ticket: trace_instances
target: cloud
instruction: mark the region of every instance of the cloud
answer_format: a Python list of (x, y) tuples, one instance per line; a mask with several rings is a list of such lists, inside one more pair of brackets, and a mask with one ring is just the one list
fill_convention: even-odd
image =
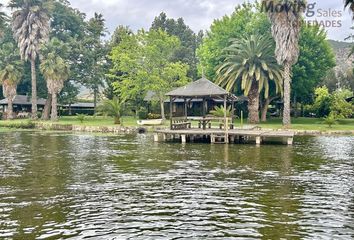
[[(245, 0), (70, 0), (72, 6), (87, 14), (88, 17), (93, 16), (94, 12), (99, 12), (103, 14), (106, 20), (107, 26), (111, 33), (119, 25), (127, 25), (135, 30), (143, 28), (149, 28), (155, 16), (159, 15), (163, 10), (170, 17), (176, 18), (183, 17), (186, 23), (196, 32), (209, 29), (214, 19), (220, 18), (227, 14), (231, 14), (237, 5), (243, 3)], [(329, 39), (343, 40), (352, 33), (351, 29), (352, 25), (351, 16), (348, 10), (344, 10), (343, 1), (324, 1), (322, 0), (314, 1), (309, 0), (309, 3), (315, 3), (316, 16), (318, 16), (317, 11), (341, 11), (343, 16), (315, 17), (308, 20), (315, 20), (327, 22), (330, 21), (341, 21), (341, 27), (334, 27), (332, 23), (327, 29)], [(6, 3), (10, 0), (0, 0)]]

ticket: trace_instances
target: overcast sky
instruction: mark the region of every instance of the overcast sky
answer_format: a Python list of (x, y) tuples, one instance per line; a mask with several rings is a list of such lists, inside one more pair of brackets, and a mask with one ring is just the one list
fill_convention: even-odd
[[(70, 0), (72, 6), (87, 14), (88, 17), (92, 17), (95, 11), (103, 14), (106, 20), (109, 31), (113, 32), (116, 26), (121, 25), (127, 25), (135, 30), (143, 28), (149, 28), (155, 16), (163, 11), (167, 13), (168, 17), (178, 18), (183, 17), (185, 21), (194, 31), (207, 30), (210, 26), (214, 19), (219, 18), (225, 15), (233, 12), (237, 4), (244, 2), (244, 0)], [(353, 31), (349, 29), (352, 25), (351, 18), (349, 12), (343, 10), (343, 0), (318, 0), (317, 2), (309, 0), (310, 3), (316, 3), (315, 9), (316, 15), (308, 20), (316, 19), (321, 22), (330, 26), (326, 28), (330, 39), (343, 40)], [(326, 17), (320, 16), (325, 14), (330, 10), (336, 10), (335, 16)], [(339, 10), (343, 14), (338, 14)], [(0, 0), (2, 2), (9, 0)]]

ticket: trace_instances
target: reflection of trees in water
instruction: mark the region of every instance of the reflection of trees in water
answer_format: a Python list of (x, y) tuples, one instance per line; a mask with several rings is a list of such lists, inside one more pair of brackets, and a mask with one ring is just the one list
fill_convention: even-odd
[[(66, 145), (65, 138), (59, 136), (36, 133), (23, 133), (22, 140), (23, 138), (22, 146), (26, 144), (29, 146), (26, 153), (28, 158), (26, 166), (22, 173), (12, 187), (17, 188), (16, 198), (16, 202), (21, 204), (15, 206), (11, 213), (11, 220), (18, 222), (16, 238), (23, 239), (31, 239), (40, 236), (45, 224), (52, 222), (58, 224), (66, 222), (67, 203), (63, 203), (68, 200), (61, 197), (65, 192), (67, 181), (71, 174), (70, 163), (64, 154), (61, 154), (62, 149), (65, 149)], [(25, 234), (25, 229), (35, 228), (30, 234)]]
[(251, 199), (258, 205), (257, 210), (263, 213), (251, 217), (262, 218), (263, 226), (258, 230), (262, 235), (264, 239), (299, 239), (300, 229), (298, 222), (301, 218), (301, 214), (299, 210), (300, 206), (300, 202), (297, 196), (302, 194), (303, 190), (292, 181), (289, 177), (292, 171), (292, 163), (294, 156), (293, 147), (281, 146), (268, 146), (254, 147), (248, 146), (248, 148), (242, 148), (239, 160), (240, 164), (248, 170), (243, 174), (242, 179), (253, 181), (244, 188), (241, 188), (243, 197), (247, 199)]

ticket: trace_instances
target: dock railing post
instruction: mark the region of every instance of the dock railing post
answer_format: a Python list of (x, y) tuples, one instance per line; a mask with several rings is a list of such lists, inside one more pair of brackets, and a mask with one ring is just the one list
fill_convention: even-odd
[(182, 134), (184, 135), (181, 135), (181, 141), (183, 144), (186, 143), (186, 135)]
[(158, 133), (155, 133), (154, 136), (154, 142), (158, 142), (159, 141), (159, 137)]

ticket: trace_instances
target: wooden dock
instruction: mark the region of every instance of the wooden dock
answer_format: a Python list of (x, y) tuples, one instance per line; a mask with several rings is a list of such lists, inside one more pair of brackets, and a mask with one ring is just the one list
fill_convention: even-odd
[(154, 141), (157, 142), (161, 141), (177, 140), (177, 139), (181, 141), (181, 143), (193, 142), (197, 142), (198, 140), (202, 140), (210, 142), (211, 144), (218, 143), (222, 143), (226, 144), (239, 142), (246, 141), (252, 141), (259, 145), (269, 139), (282, 139), (285, 144), (292, 145), (295, 134), (293, 131), (277, 130), (263, 130), (241, 129), (234, 129), (226, 131), (222, 129), (208, 129), (204, 130), (199, 128), (188, 128), (190, 129), (176, 130), (165, 129), (161, 130), (156, 130), (154, 133)]

